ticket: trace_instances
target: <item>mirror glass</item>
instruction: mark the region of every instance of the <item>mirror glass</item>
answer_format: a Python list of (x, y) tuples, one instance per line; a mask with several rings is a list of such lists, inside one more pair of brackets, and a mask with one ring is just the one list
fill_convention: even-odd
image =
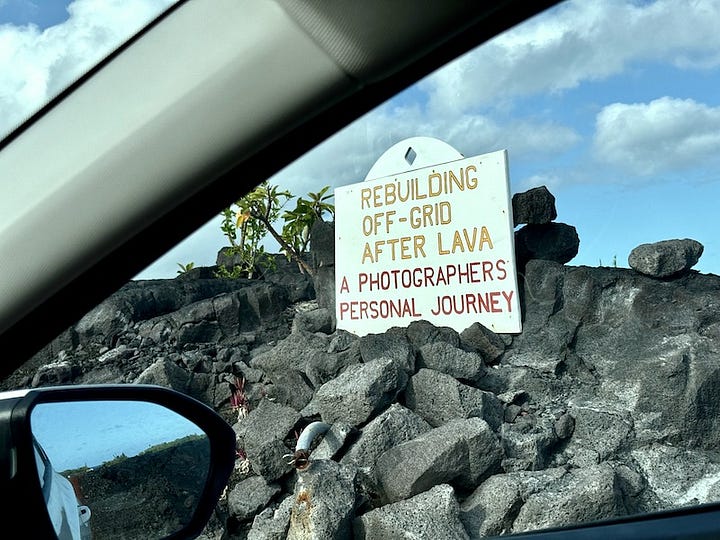
[(35, 457), (45, 500), (59, 539), (135, 539), (162, 538), (178, 531), (189, 522), (197, 506), (209, 471), (210, 445), (207, 435), (197, 426), (179, 414), (157, 404), (137, 401), (81, 401), (39, 404), (31, 411), (31, 425), (35, 443)]

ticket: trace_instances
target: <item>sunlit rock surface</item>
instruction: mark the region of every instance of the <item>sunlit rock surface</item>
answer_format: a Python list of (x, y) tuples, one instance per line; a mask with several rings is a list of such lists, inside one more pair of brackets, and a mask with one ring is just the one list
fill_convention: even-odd
[[(415, 535), (420, 538), (471, 537), (517, 532), (720, 500), (720, 308), (720, 277), (691, 271), (702, 250), (691, 241), (672, 244), (675, 262), (659, 265), (674, 272), (643, 269), (654, 255), (644, 247), (635, 256), (638, 269), (567, 266), (577, 247), (574, 231), (554, 223), (554, 199), (542, 190), (522, 198), (524, 264), (520, 279), (523, 333), (499, 336), (476, 323), (460, 332), (421, 321), (380, 334), (358, 337), (334, 327), (331, 292), (315, 289), (331, 286), (331, 226), (323, 230), (322, 250), (313, 260), (324, 267), (321, 279), (310, 279), (289, 263), (278, 273), (252, 280), (213, 279), (211, 268), (173, 279), (130, 283), (74, 325), (3, 382), (3, 389), (60, 384), (107, 382), (162, 384), (194, 396), (217, 410), (235, 428), (243, 456), (204, 538), (286, 538), (291, 532), (299, 538), (346, 538), (352, 529), (359, 538)], [(315, 419), (336, 425), (305, 471), (297, 471), (288, 461), (299, 433)], [(236, 393), (242, 392), (245, 406), (237, 407)]]

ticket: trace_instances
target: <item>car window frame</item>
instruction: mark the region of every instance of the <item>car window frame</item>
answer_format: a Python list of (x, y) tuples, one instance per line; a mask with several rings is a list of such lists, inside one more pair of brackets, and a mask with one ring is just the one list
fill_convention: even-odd
[[(19, 352), (15, 362), (2, 364), (7, 373), (20, 365), (71, 323), (134, 276), (140, 270), (215, 215), (218, 211), (361, 115), (372, 109), (433, 70), (497, 34), (500, 26), (507, 28), (524, 20), (531, 9), (511, 9), (499, 12), (493, 25), (484, 20), (429, 54), (422, 63), (410, 64), (392, 78), (368, 85), (363, 91), (335, 104), (226, 172), (196, 194), (192, 200), (181, 202), (132, 239), (120, 245), (0, 336), (0, 348)], [(720, 537), (720, 504), (714, 503), (565, 528), (537, 531), (511, 536), (518, 539), (587, 539), (604, 538), (663, 539), (678, 538), (707, 539)], [(0, 142), (0, 151), (9, 144), (84, 82), (175, 9), (180, 9), (187, 0), (183, 0), (173, 6), (47, 104)], [(534, 7), (544, 9), (556, 3), (544, 1)], [(82, 301), (76, 301), (82, 291)]]

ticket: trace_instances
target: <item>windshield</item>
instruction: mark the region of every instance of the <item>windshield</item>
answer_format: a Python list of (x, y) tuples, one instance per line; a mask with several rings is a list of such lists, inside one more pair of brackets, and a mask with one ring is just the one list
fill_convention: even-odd
[(0, 5), (0, 140), (105, 57), (175, 2), (174, 0), (111, 0), (104, 2), (89, 0), (50, 0), (39, 2), (27, 0), (1, 0)]

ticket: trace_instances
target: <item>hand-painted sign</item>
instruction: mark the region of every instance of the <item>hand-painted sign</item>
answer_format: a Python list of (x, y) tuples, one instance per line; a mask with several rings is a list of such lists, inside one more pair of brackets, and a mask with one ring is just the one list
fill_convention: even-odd
[(515, 264), (513, 226), (506, 151), (499, 151), (404, 172), (335, 189), (336, 221), (335, 263), (337, 327), (359, 335), (382, 332), (394, 326), (405, 326), (414, 320), (427, 320), (438, 326), (449, 326), (460, 332), (477, 321), (497, 333), (516, 333), (522, 331)]

